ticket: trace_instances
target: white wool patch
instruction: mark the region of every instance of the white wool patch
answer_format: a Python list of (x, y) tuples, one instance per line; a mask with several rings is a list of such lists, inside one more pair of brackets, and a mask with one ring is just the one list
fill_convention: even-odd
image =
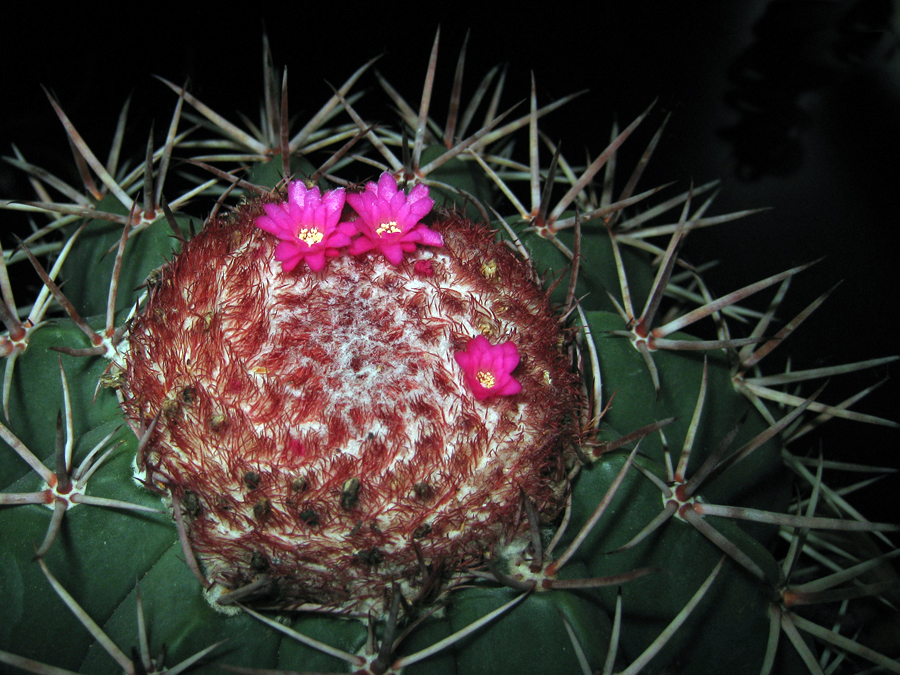
[[(350, 416), (351, 409), (381, 410), (403, 415), (406, 409), (398, 404), (396, 391), (401, 388), (404, 399), (417, 396), (450, 415), (471, 400), (462, 372), (454, 360), (453, 335), (473, 337), (481, 333), (469, 310), (450, 317), (440, 303), (441, 286), (431, 277), (420, 277), (402, 267), (394, 267), (382, 259), (375, 262), (370, 277), (362, 279), (352, 257), (342, 257), (327, 261), (326, 274), (283, 274), (272, 259), (263, 273), (266, 313), (270, 320), (266, 341), (259, 351), (261, 357), (282, 347), (285, 334), (301, 326), (309, 341), (326, 355), (316, 359), (303, 344), (286, 354), (294, 366), (328, 382), (328, 411), (341, 417), (350, 429), (351, 440), (340, 448), (342, 453), (359, 458), (368, 439), (387, 430), (380, 420), (369, 416), (365, 428), (358, 428)], [(403, 418), (409, 442), (396, 456), (396, 461), (409, 461), (417, 441), (433, 431), (433, 421), (408, 412)], [(291, 437), (300, 438), (323, 433), (325, 426), (319, 419), (311, 419), (290, 428)], [(489, 302), (473, 287), (461, 287), (458, 278), (446, 286), (479, 308)], [(487, 430), (494, 427), (499, 419), (495, 408), (481, 405), (473, 407)], [(421, 339), (425, 323), (446, 326), (436, 342)], [(444, 394), (434, 382), (435, 369), (449, 375), (454, 389)], [(398, 304), (398, 292), (407, 297), (417, 294), (422, 298), (414, 312)], [(302, 306), (288, 310), (286, 300), (306, 297), (315, 310)], [(246, 369), (262, 382), (271, 380), (271, 374), (255, 371), (251, 362)], [(374, 317), (381, 316), (397, 335), (387, 336)], [(282, 385), (292, 395), (302, 395), (304, 385)], [(243, 325), (224, 326), (225, 332), (243, 330)], [(311, 323), (310, 314), (314, 312), (322, 319)], [(252, 419), (253, 415), (248, 403), (243, 409)], [(427, 256), (440, 259), (440, 253)], [(448, 453), (455, 449), (448, 444)]]

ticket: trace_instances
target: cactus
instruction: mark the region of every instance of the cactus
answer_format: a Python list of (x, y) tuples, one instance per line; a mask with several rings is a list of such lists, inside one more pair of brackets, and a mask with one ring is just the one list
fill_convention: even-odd
[[(539, 107), (534, 86), (524, 109), (497, 110), (504, 84), (491, 72), (471, 102), (455, 102), (443, 127), (429, 109), (438, 53), (436, 38), (420, 103), (412, 105), (383, 78), (382, 87), (402, 118), (399, 128), (374, 124), (357, 112), (354, 91), (370, 74), (371, 61), (352, 74), (307, 124), (289, 125), (287, 72), (279, 82), (268, 55), (263, 120), (247, 132), (181, 86), (165, 80), (175, 108), (164, 139), (128, 174), (100, 162), (56, 99), (49, 98), (88, 177), (86, 196), (18, 156), (12, 160), (39, 188), (38, 201), (4, 201), (6, 208), (46, 211), (51, 222), (4, 255), (2, 273), (5, 369), (0, 454), (1, 664), (29, 672), (265, 672), (462, 673), (849, 672), (871, 664), (900, 673), (899, 662), (868, 647), (870, 625), (852, 625), (846, 606), (895, 596), (893, 523), (869, 523), (825, 477), (858, 466), (806, 456), (805, 434), (832, 416), (896, 427), (889, 421), (849, 409), (859, 399), (830, 403), (823, 387), (799, 393), (798, 384), (882, 365), (897, 357), (763, 376), (760, 366), (826, 298), (815, 298), (799, 316), (774, 318), (798, 266), (715, 298), (681, 252), (690, 231), (747, 217), (752, 211), (712, 215), (713, 184), (662, 189), (639, 181), (663, 130), (647, 135), (639, 165), (617, 177), (619, 146), (638, 143), (652, 110), (613, 134), (607, 149), (581, 166), (540, 135), (540, 121), (570, 99)], [(7, 271), (31, 262), (43, 285), (27, 311)], [(744, 300), (768, 293), (769, 309), (755, 313)], [(529, 150), (522, 159), (510, 143), (521, 135)], [(173, 157), (189, 158), (174, 177)], [(452, 90), (460, 92), (463, 53)]]

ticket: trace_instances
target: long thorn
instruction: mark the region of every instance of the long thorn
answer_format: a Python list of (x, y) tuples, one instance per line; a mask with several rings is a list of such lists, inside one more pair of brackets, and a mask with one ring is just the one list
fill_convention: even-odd
[(551, 576), (564, 566), (580, 546), (603, 514), (617, 492), (619, 487), (624, 480), (634, 460), (640, 444), (638, 443), (628, 457), (616, 477), (607, 489), (591, 517), (582, 528), (574, 540), (559, 559), (548, 565), (546, 573)]
[(873, 523), (866, 521), (849, 520), (814, 516), (804, 516), (784, 514), (765, 511), (757, 509), (704, 503), (694, 503), (694, 511), (702, 516), (711, 515), (777, 525), (785, 527), (804, 527), (844, 531), (885, 532), (900, 531), (900, 525), (888, 523)]
[(637, 675), (644, 667), (663, 647), (686, 620), (705, 595), (719, 573), (725, 561), (723, 557), (697, 591), (666, 628), (641, 655), (624, 670), (620, 675)]
[(260, 614), (242, 604), (239, 604), (242, 610), (268, 626), (278, 631), (299, 642), (357, 667), (362, 667), (365, 663), (363, 657), (346, 652), (309, 637), (297, 631), (274, 620)]
[(56, 299), (63, 307), (69, 315), (72, 320), (91, 341), (94, 346), (101, 345), (103, 338), (92, 329), (87, 324), (56, 284), (37, 259), (25, 245), (21, 243), (20, 247), (29, 259), (44, 283), (50, 290)]
[(118, 184), (92, 152), (48, 90), (44, 88), (45, 93), (63, 125), (69, 138), (80, 154), (96, 173), (104, 184), (126, 209), (131, 209), (134, 202)]
[(700, 307), (669, 323), (653, 330), (654, 337), (662, 337), (676, 331), (681, 330), (685, 327), (710, 314), (760, 291), (787, 278), (795, 275), (813, 265), (817, 261), (798, 266), (772, 276), (728, 294), (716, 301)]
[(211, 586), (211, 582), (205, 578), (200, 570), (188, 537), (181, 511), (181, 501), (179, 495), (173, 491), (172, 494), (172, 501), (173, 513), (180, 544), (185, 557), (185, 561), (192, 573), (199, 582), (202, 588), (207, 589)]
[(123, 230), (117, 250), (109, 288), (107, 306), (105, 338), (111, 338), (115, 332), (115, 306), (118, 287), (120, 278), (125, 246), (127, 241), (132, 221), (130, 217)]
[(54, 510), (44, 539), (42, 543), (35, 553), (35, 558), (42, 558), (51, 547), (61, 527), (63, 518), (67, 509), (67, 501), (57, 498), (54, 504)]
[(468, 636), (524, 600), (530, 594), (522, 593), (517, 597), (460, 630), (443, 639), (427, 648), (413, 654), (400, 658), (392, 664), (392, 668), (398, 671), (403, 668), (425, 659), (437, 653)]
[(692, 450), (705, 400), (708, 377), (708, 367), (707, 358), (704, 356), (704, 363), (700, 389), (694, 411), (688, 431), (686, 435), (682, 452), (674, 476), (675, 481), (683, 482), (687, 471), (688, 465)]
[(43, 560), (38, 558), (38, 563), (45, 576), (55, 591), (79, 621), (126, 673), (133, 675), (134, 671), (133, 664), (92, 619), (87, 614), (50, 572)]
[(412, 160), (414, 171), (419, 169), (424, 142), (425, 133), (436, 70), (440, 32), (440, 27), (437, 28), (428, 64), (417, 121)]
[(0, 438), (2, 438), (48, 485), (55, 485), (57, 479), (54, 475), (6, 426), (0, 423)]
[(554, 222), (569, 206), (599, 170), (616, 152), (621, 145), (647, 116), (654, 105), (655, 101), (628, 126), (587, 168), (577, 182), (570, 188), (550, 214), (549, 222)]

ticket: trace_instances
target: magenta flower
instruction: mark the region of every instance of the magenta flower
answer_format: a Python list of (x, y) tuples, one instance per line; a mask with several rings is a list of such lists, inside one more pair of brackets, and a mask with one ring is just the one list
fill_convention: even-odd
[(428, 187), (421, 184), (414, 187), (408, 195), (397, 187), (396, 180), (388, 171), (381, 175), (377, 185), (373, 182), (366, 183), (365, 192), (348, 194), (346, 199), (360, 216), (355, 223), (361, 235), (352, 242), (349, 251), (353, 256), (375, 249), (381, 252), (393, 266), (402, 262), (403, 253), (415, 251), (416, 245), (443, 246), (442, 236), (419, 222), (433, 208), (434, 200), (428, 197)]
[(493, 346), (484, 336), (480, 335), (468, 341), (467, 351), (454, 353), (454, 358), (464, 371), (466, 382), (477, 400), (483, 400), (491, 396), (509, 396), (521, 392), (522, 386), (511, 374), (519, 363), (520, 357), (516, 345), (510, 341)]
[(275, 258), (282, 263), (282, 269), (289, 273), (304, 259), (312, 271), (320, 271), (324, 266), (326, 257), (337, 257), (340, 248), (348, 246), (357, 230), (355, 224), (339, 221), (345, 201), (343, 188), (328, 191), (321, 197), (318, 186), (308, 189), (301, 180), (289, 183), (287, 202), (263, 205), (267, 215), (258, 217), (255, 222), (256, 226), (274, 235), (281, 240), (275, 250)]

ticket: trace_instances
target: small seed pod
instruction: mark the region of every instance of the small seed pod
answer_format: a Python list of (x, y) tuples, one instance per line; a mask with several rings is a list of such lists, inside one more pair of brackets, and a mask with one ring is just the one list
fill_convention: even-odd
[(317, 527), (319, 524), (319, 517), (315, 510), (307, 508), (299, 512), (298, 517), (300, 521), (310, 527)]
[(353, 477), (344, 482), (341, 488), (340, 503), (343, 509), (350, 510), (357, 505), (360, 488), (360, 481), (358, 477)]
[(197, 518), (203, 513), (203, 508), (197, 495), (192, 490), (185, 490), (181, 498), (181, 505), (187, 515), (193, 519)]
[(213, 413), (209, 418), (209, 426), (210, 430), (214, 431), (218, 431), (222, 429), (225, 424), (227, 419), (225, 415), (221, 413)]
[(424, 502), (429, 500), (433, 494), (433, 491), (430, 485), (424, 482), (419, 482), (414, 485), (413, 490), (417, 499)]
[(272, 509), (271, 501), (267, 498), (263, 498), (253, 504), (253, 514), (256, 520), (262, 522), (266, 520), (271, 513)]
[(373, 567), (378, 565), (384, 561), (384, 555), (378, 548), (374, 547), (372, 548), (358, 551), (356, 555), (359, 559), (367, 565)]
[(268, 570), (270, 566), (269, 562), (265, 555), (258, 551), (254, 551), (251, 557), (250, 564), (252, 569), (260, 573)]

